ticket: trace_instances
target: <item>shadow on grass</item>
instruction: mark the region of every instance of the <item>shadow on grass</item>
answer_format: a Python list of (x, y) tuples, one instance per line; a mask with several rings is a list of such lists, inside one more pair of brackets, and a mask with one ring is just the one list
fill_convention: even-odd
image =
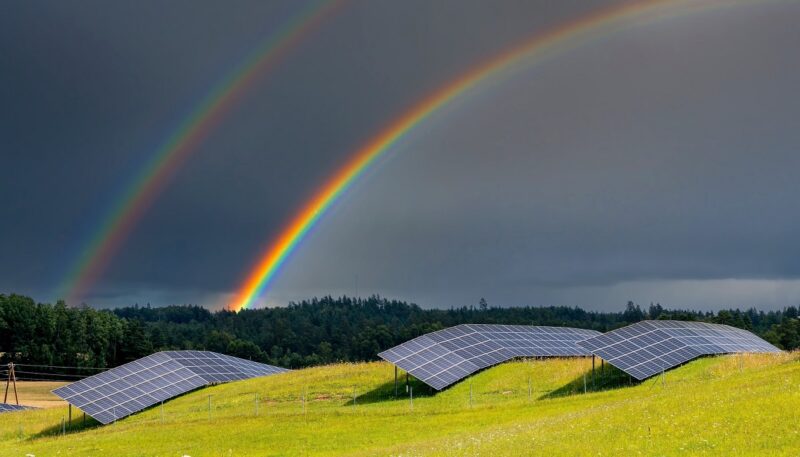
[[(409, 375), (408, 384), (408, 390), (406, 387), (406, 380), (405, 375), (397, 377), (397, 395), (395, 395), (395, 381), (393, 379), (379, 386), (374, 389), (356, 396), (355, 404), (371, 404), (399, 400), (404, 401), (408, 401), (412, 391), (414, 399), (435, 396), (436, 390), (413, 377)], [(344, 406), (350, 406), (354, 403), (352, 399), (344, 404)]]
[(591, 369), (563, 386), (557, 389), (540, 396), (539, 399), (549, 399), (581, 394), (629, 387), (640, 384), (637, 380), (632, 378), (626, 373), (613, 366), (607, 364), (601, 369), (596, 369), (593, 377)]
[[(407, 389), (405, 373), (397, 378), (397, 392), (395, 396), (395, 383), (394, 378), (372, 390), (357, 396), (355, 400), (356, 404), (371, 404), (392, 401), (409, 401), (410, 392), (413, 388), (413, 398), (420, 398), (432, 397), (438, 392), (433, 388), (411, 376), (409, 376)], [(598, 367), (595, 371), (593, 380), (591, 369), (585, 373), (586, 393), (596, 392), (627, 387), (639, 384), (637, 380), (631, 378), (628, 374), (606, 363), (603, 368)], [(539, 396), (538, 399), (548, 399), (580, 394), (584, 393), (584, 375), (580, 375), (562, 387)], [(343, 404), (348, 407), (354, 404), (352, 399)]]
[[(84, 431), (104, 426), (110, 427), (115, 423), (113, 422), (105, 425), (78, 410), (73, 412), (73, 418), (70, 425), (66, 413), (64, 417), (65, 422), (62, 426), (61, 420), (51, 427), (45, 429), (38, 433), (30, 435), (30, 438), (48, 437), (66, 434), (78, 433)], [(134, 416), (147, 411), (158, 408), (163, 404), (201, 390), (209, 386), (202, 386), (174, 396), (162, 402), (157, 403), (125, 416), (119, 418), (118, 420), (122, 420), (128, 417)]]
[(50, 437), (64, 434), (69, 435), (69, 434), (78, 433), (100, 427), (102, 424), (89, 416), (79, 412), (73, 416), (72, 423), (70, 424), (67, 417), (64, 418), (64, 424), (62, 425), (61, 421), (48, 428), (44, 429), (38, 433), (32, 434), (27, 438), (34, 439), (44, 437)]

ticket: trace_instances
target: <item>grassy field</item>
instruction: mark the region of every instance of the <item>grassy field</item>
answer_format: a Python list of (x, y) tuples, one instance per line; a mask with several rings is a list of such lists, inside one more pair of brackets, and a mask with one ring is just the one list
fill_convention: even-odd
[[(395, 456), (506, 455), (800, 455), (800, 354), (728, 356), (701, 359), (643, 383), (629, 385), (627, 376), (608, 368), (598, 375), (592, 388), (590, 359), (518, 361), (494, 367), (433, 396), (426, 386), (412, 381), (413, 405), (401, 382), (399, 398), (394, 398), (393, 367), (385, 363), (347, 364), (320, 367), (198, 390), (152, 409), (104, 427), (78, 419), (63, 437), (60, 432), (66, 408), (4, 414), (0, 419), (0, 456), (110, 455), (119, 456), (200, 456), (391, 455)], [(587, 374), (587, 394), (583, 386)]]

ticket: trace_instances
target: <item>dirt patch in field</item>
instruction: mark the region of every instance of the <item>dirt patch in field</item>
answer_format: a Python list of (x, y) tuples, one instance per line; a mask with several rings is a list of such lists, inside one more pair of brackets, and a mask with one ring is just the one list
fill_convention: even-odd
[[(64, 407), (68, 404), (50, 391), (66, 384), (65, 382), (24, 381), (18, 381), (16, 384), (17, 395), (19, 399), (19, 404), (41, 408), (47, 408)], [(14, 404), (16, 401), (14, 394), (13, 384), (9, 384), (6, 398), (6, 381), (0, 382), (0, 400), (6, 399), (6, 402)]]

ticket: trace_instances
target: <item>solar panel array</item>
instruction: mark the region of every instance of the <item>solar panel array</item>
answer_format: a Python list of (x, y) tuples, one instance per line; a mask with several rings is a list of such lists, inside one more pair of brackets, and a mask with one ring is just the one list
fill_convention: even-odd
[(32, 407), (21, 405), (11, 404), (5, 403), (0, 403), (0, 413), (9, 412), (20, 411), (24, 410), (37, 409)]
[(383, 359), (399, 367), (435, 389), (440, 390), (479, 370), (517, 357), (550, 356), (590, 356), (590, 352), (576, 345), (577, 341), (600, 335), (598, 331), (561, 327), (480, 324), (464, 324), (420, 336), (378, 354)]
[(56, 389), (52, 392), (79, 408), (87, 414), (102, 423), (107, 424), (161, 402), (203, 386), (210, 384), (239, 380), (285, 372), (286, 369), (207, 351), (165, 351), (151, 355)]
[(657, 320), (639, 322), (577, 343), (640, 381), (703, 355), (744, 352), (780, 352), (777, 348), (748, 331), (724, 325), (695, 322)]

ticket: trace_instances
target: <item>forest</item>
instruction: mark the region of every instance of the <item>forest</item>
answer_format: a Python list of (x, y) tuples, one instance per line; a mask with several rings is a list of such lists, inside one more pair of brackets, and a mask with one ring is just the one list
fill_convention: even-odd
[(463, 323), (485, 323), (568, 326), (606, 331), (646, 319), (692, 320), (726, 324), (750, 330), (783, 349), (800, 348), (800, 323), (796, 306), (774, 311), (728, 309), (715, 312), (666, 309), (657, 303), (644, 307), (629, 301), (619, 312), (587, 311), (577, 307), (554, 306), (538, 307), (492, 307), (483, 298), (477, 305), (446, 309), (425, 309), (415, 304), (374, 296), (366, 298), (332, 297), (313, 298), (279, 307), (232, 312), (224, 310), (212, 311), (199, 306), (187, 305), (159, 307), (137, 306), (109, 309), (97, 309), (87, 306), (69, 307), (62, 301), (52, 304), (38, 303), (29, 297), (14, 294), (0, 295), (0, 363), (29, 364), (28, 368), (21, 367), (17, 376), (30, 379), (67, 379), (93, 373), (92, 369), (112, 367), (161, 350), (178, 349), (199, 349), (216, 351), (256, 361), (292, 368), (331, 363), (375, 360), (378, 352), (424, 333)]

